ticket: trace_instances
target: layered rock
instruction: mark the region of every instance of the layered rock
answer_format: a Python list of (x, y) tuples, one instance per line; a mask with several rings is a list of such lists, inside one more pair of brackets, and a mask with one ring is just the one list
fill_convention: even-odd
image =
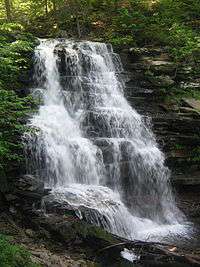
[[(200, 66), (198, 62), (191, 62), (187, 64), (176, 65), (170, 58), (166, 49), (144, 48), (131, 48), (120, 52), (125, 70), (123, 75), (126, 80), (126, 87), (125, 94), (130, 103), (139, 113), (152, 118), (152, 126), (158, 142), (161, 148), (166, 153), (166, 163), (172, 171), (172, 182), (180, 187), (186, 185), (200, 185), (200, 112), (199, 114), (200, 107), (199, 100), (194, 99), (192, 95), (186, 96), (191, 92), (198, 97), (200, 84), (199, 82)], [(181, 99), (181, 93), (183, 96)]]

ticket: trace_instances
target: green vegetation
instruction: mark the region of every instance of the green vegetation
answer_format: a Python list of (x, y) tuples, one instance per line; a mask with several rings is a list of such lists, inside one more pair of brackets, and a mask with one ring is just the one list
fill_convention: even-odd
[(32, 54), (35, 42), (31, 34), (25, 33), (22, 25), (14, 23), (3, 23), (0, 27), (0, 75), (1, 73), (0, 80), (0, 89), (9, 89), (7, 90), (13, 89), (15, 90), (21, 86), (19, 79), (25, 75), (27, 70), (30, 69), (31, 62), (30, 57)]
[(46, 0), (42, 1), (36, 0), (4, 0), (0, 7), (2, 21), (14, 21), (22, 24), (26, 30), (33, 33), (38, 36), (59, 36), (63, 35), (63, 30), (68, 37), (74, 37), (74, 36), (99, 40), (108, 41), (117, 46), (132, 45), (132, 46), (159, 45), (167, 46), (171, 55), (177, 62), (190, 59), (195, 59), (196, 54), (199, 54), (200, 42), (199, 28), (200, 22), (200, 4), (199, 0), (139, 0), (105, 0), (101, 1), (97, 0)]
[(30, 96), (24, 96), (28, 93), (24, 93), (22, 98), (22, 90), (28, 91), (28, 88), (24, 88), (26, 85), (23, 80), (29, 79), (29, 72), (31, 65), (31, 59), (36, 40), (29, 34), (23, 32), (23, 28), (20, 24), (12, 23), (5, 23), (0, 26), (0, 102), (0, 171), (1, 181), (0, 191), (6, 191), (8, 188), (8, 181), (7, 177), (15, 175), (20, 169), (20, 164), (23, 159), (23, 156), (21, 140), (21, 136), (24, 131), (24, 120), (33, 105), (33, 101)]
[(191, 152), (191, 156), (190, 157), (193, 162), (195, 162), (199, 163), (200, 161), (200, 147), (198, 147), (194, 148)]
[(23, 149), (22, 145), (20, 141), (20, 137), (25, 129), (24, 123), (24, 119), (27, 114), (31, 109), (32, 104), (33, 106), (33, 101), (30, 97), (26, 97), (22, 98), (18, 97), (14, 91), (0, 90), (0, 126), (1, 130), (0, 135), (0, 173), (4, 183), (1, 183), (0, 190), (4, 191), (8, 189), (7, 181), (6, 177), (16, 172), (19, 172), (20, 167), (20, 163), (24, 160), (23, 155)]
[(180, 150), (185, 148), (185, 146), (181, 144), (175, 144), (175, 149)]
[(184, 88), (176, 87), (172, 86), (172, 87), (166, 89), (165, 87), (162, 91), (164, 99), (163, 99), (166, 103), (171, 102), (178, 103), (176, 104), (181, 104), (183, 98), (193, 98), (199, 100), (200, 100), (200, 93), (198, 89), (192, 88)]
[(0, 266), (3, 267), (39, 267), (39, 265), (32, 262), (31, 258), (31, 254), (27, 251), (21, 247), (17, 245), (11, 244), (8, 239), (4, 236), (0, 235)]

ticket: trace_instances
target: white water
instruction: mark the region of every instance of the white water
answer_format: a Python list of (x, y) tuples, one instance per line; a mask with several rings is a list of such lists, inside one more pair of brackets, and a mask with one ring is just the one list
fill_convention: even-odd
[(101, 43), (48, 40), (43, 40), (36, 49), (35, 78), (36, 87), (35, 92), (39, 92), (43, 100), (38, 112), (30, 121), (30, 126), (39, 130), (28, 136), (28, 143), (27, 150), (32, 152), (30, 170), (43, 179), (47, 187), (51, 187), (54, 198), (61, 202), (67, 201), (81, 211), (83, 206), (89, 211), (83, 215), (87, 220), (121, 236), (131, 239), (147, 239), (160, 240), (164, 237), (177, 234), (186, 235), (187, 228), (184, 224), (184, 217), (177, 207), (168, 182), (169, 178), (169, 171), (164, 165), (164, 156), (157, 146), (155, 139), (151, 131), (145, 124), (142, 117), (130, 106), (123, 95), (124, 83), (118, 77), (123, 70), (119, 57), (112, 52), (112, 47)]

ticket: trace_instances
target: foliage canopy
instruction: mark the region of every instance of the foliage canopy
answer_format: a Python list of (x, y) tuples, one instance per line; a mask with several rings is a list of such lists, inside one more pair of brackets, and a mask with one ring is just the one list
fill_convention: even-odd
[[(5, 21), (10, 19), (21, 24), (29, 31), (39, 36), (58, 36), (62, 35), (64, 30), (68, 37), (72, 37), (77, 36), (100, 40), (106, 40), (118, 46), (123, 45), (135, 45), (139, 46), (148, 45), (164, 45), (169, 47), (169, 50), (176, 61), (180, 61), (189, 57), (200, 48), (200, 39), (199, 35), (200, 21), (200, 0), (126, 0), (41, 0), (4, 0), (0, 7), (1, 20)], [(10, 9), (5, 7), (10, 5)]]
[[(164, 45), (169, 47), (169, 50), (176, 61), (180, 61), (192, 56), (200, 46), (199, 27), (200, 29), (200, 0), (104, 0), (25, 0), (4, 0), (0, 7), (0, 13), (2, 21), (10, 20), (10, 18), (14, 21), (22, 24), (26, 30), (42, 37), (51, 36), (62, 36), (64, 31), (67, 37), (72, 37), (76, 36), (81, 37), (112, 42), (115, 45), (135, 45), (139, 46), (150, 45)], [(5, 8), (9, 5), (11, 9)], [(8, 15), (9, 11), (12, 14)]]

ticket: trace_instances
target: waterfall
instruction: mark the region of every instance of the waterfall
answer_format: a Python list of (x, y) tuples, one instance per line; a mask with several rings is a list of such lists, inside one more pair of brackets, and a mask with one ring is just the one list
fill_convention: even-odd
[(86, 41), (78, 42), (70, 40), (41, 40), (35, 52), (34, 94), (39, 95), (42, 102), (37, 113), (31, 119), (28, 125), (32, 128), (31, 134), (27, 134), (28, 140), (26, 148), (30, 154), (29, 172), (33, 173), (45, 181), (45, 186), (52, 189), (52, 195), (61, 202), (68, 202), (82, 212), (82, 206), (91, 211), (83, 215), (88, 221), (101, 226), (113, 233), (131, 239), (143, 239), (147, 238), (159, 240), (170, 234), (178, 234), (186, 232), (185, 220), (184, 216), (176, 206), (169, 182), (170, 171), (164, 165), (164, 155), (159, 149), (152, 131), (146, 124), (143, 117), (132, 108), (123, 95), (124, 83), (121, 75), (123, 67), (118, 55), (114, 53), (110, 45)]

